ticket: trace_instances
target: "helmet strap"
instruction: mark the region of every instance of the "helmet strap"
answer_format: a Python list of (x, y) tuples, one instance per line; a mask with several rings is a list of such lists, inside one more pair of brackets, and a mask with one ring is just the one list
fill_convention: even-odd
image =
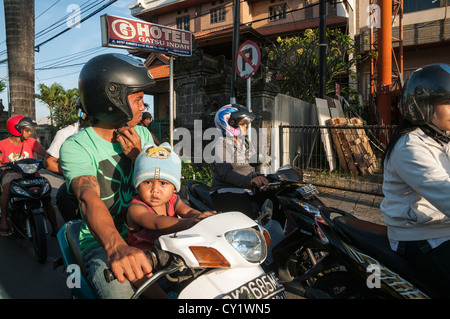
[(443, 143), (447, 144), (450, 142), (450, 138), (445, 131), (443, 131), (438, 128), (433, 124), (429, 123), (421, 126), (419, 127), (429, 136), (442, 145)]

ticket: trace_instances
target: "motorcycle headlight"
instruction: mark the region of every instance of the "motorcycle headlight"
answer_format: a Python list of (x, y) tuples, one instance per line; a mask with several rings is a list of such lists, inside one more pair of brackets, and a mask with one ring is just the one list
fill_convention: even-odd
[(28, 174), (32, 174), (36, 172), (38, 169), (38, 165), (36, 164), (19, 164), (19, 165), (24, 173)]
[(263, 236), (260, 231), (258, 231), (252, 228), (246, 228), (244, 229), (233, 230), (225, 233), (225, 238), (247, 261), (252, 262), (262, 262), (265, 258), (267, 254), (267, 249), (264, 237)]

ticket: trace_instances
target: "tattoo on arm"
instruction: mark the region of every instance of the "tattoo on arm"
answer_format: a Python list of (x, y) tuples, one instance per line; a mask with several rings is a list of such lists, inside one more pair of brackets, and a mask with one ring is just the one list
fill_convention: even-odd
[(97, 180), (94, 176), (86, 175), (84, 176), (80, 176), (73, 179), (71, 183), (72, 189), (77, 198), (80, 199), (84, 191), (94, 190), (99, 194), (100, 194), (100, 190), (99, 185)]

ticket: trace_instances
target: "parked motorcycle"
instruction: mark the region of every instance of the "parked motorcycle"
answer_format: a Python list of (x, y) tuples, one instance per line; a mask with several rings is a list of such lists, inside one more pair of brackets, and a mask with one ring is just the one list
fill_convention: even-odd
[(46, 222), (48, 206), (51, 200), (51, 186), (48, 180), (44, 177), (37, 174), (38, 171), (43, 168), (43, 161), (39, 159), (28, 158), (6, 163), (0, 168), (3, 177), (5, 171), (10, 170), (23, 174), (22, 178), (14, 180), (10, 183), (11, 196), (8, 205), (8, 220), (14, 231), (18, 236), (32, 240), (37, 259), (40, 263), (44, 263), (47, 258), (47, 240), (46, 236), (48, 233)]
[[(201, 221), (189, 229), (174, 234), (164, 235), (159, 238), (159, 247), (154, 246), (154, 250), (146, 252), (154, 270), (153, 274), (135, 293), (132, 298), (137, 298), (150, 286), (164, 276), (170, 281), (168, 295), (182, 299), (241, 299), (246, 298), (255, 299), (278, 298), (285, 299), (284, 287), (280, 284), (274, 273), (266, 273), (260, 265), (266, 257), (268, 245), (266, 241), (269, 237), (266, 231), (260, 228), (256, 222), (239, 212), (230, 212), (211, 216)], [(75, 297), (84, 298), (93, 298), (92, 291), (85, 279), (78, 242), (78, 234), (81, 221), (73, 221), (65, 224), (58, 234), (58, 239), (62, 253), (65, 266), (79, 265), (81, 278), (80, 284), (72, 289)], [(114, 280), (113, 272), (105, 268), (105, 280), (109, 281)]]
[(439, 298), (438, 290), (422, 278), (422, 274), (403, 258), (391, 250), (387, 234), (387, 227), (359, 219), (348, 213), (334, 208), (323, 208), (320, 217), (316, 219), (319, 234), (328, 251), (327, 255), (303, 276), (302, 280), (314, 278), (314, 283), (312, 287), (323, 291), (333, 298), (340, 299), (356, 298), (354, 299), (375, 298), (420, 299)]
[[(260, 215), (257, 219), (258, 223), (268, 230), (272, 238), (268, 259), (265, 263), (266, 269), (274, 269), (281, 282), (289, 282), (302, 275), (316, 264), (324, 255), (324, 248), (316, 231), (316, 225), (315, 218), (320, 214), (319, 209), (325, 207), (324, 203), (318, 198), (318, 190), (312, 185), (302, 183), (302, 172), (288, 165), (280, 168), (276, 173), (266, 175), (269, 181), (269, 189), (264, 191), (264, 196), (268, 197), (262, 207), (255, 206), (255, 210)], [(187, 181), (187, 194), (190, 205), (201, 211), (213, 210), (214, 206), (209, 194), (211, 188), (205, 184), (194, 181)]]

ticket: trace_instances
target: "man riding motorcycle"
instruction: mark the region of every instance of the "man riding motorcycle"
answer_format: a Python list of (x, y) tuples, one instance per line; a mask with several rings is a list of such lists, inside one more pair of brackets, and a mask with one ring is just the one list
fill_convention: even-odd
[[(134, 162), (144, 144), (153, 141), (148, 129), (137, 125), (141, 120), (142, 112), (145, 108), (143, 101), (144, 92), (155, 83), (149, 71), (139, 60), (120, 54), (105, 54), (93, 58), (86, 63), (79, 75), (79, 87), (81, 103), (85, 113), (94, 118), (96, 123), (64, 141), (60, 153), (60, 158), (69, 193), (73, 193), (79, 201), (84, 222), (80, 234), (80, 246), (88, 281), (95, 290), (96, 298), (130, 298), (135, 291), (128, 280), (139, 279), (152, 271), (149, 261), (141, 250), (127, 245), (125, 240), (126, 230), (123, 221), (123, 216), (135, 192), (132, 183)], [(106, 283), (103, 274), (104, 268), (111, 268), (118, 280), (110, 284)]]

